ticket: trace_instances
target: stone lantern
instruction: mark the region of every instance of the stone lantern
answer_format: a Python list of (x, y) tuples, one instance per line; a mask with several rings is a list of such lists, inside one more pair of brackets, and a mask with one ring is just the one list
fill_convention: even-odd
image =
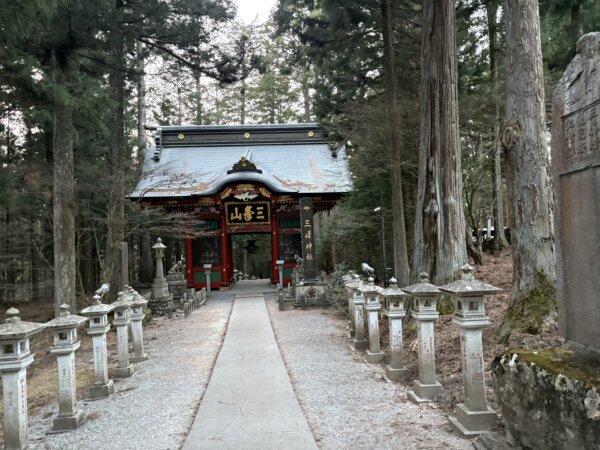
[(204, 264), (203, 267), (205, 271), (206, 281), (206, 289), (207, 295), (211, 295), (211, 274), (212, 264)]
[(438, 318), (437, 301), (441, 293), (437, 286), (430, 283), (428, 273), (422, 271), (419, 275), (419, 282), (404, 288), (405, 292), (411, 295), (413, 300), (411, 313), (417, 322), (419, 379), (413, 381), (413, 389), (408, 392), (408, 399), (416, 403), (430, 402), (443, 387), (437, 380), (435, 368), (435, 348), (434, 323)]
[(135, 370), (129, 359), (128, 338), (128, 326), (130, 322), (130, 304), (134, 297), (130, 294), (123, 291), (118, 293), (117, 301), (113, 302), (114, 312), (113, 324), (116, 328), (117, 336), (118, 365), (114, 372), (114, 378), (126, 378), (132, 375)]
[(92, 400), (104, 398), (110, 396), (114, 391), (114, 385), (113, 380), (108, 378), (107, 347), (107, 343), (106, 334), (110, 328), (108, 321), (108, 314), (114, 310), (114, 306), (101, 303), (101, 296), (95, 295), (93, 304), (80, 311), (81, 314), (89, 317), (88, 329), (87, 334), (92, 336), (94, 376), (94, 382), (89, 391), (89, 399)]
[(284, 285), (283, 278), (284, 260), (282, 259), (278, 260), (276, 260), (279, 276), (279, 285), (283, 290)]
[(348, 314), (349, 318), (348, 323), (348, 338), (353, 338), (355, 335), (355, 330), (356, 326), (355, 323), (354, 300), (355, 297), (360, 294), (359, 288), (362, 284), (360, 278), (357, 274), (353, 274), (345, 283), (345, 285), (348, 295)]
[(390, 345), (391, 357), (390, 364), (386, 366), (386, 375), (390, 380), (395, 381), (399, 380), (402, 374), (406, 373), (407, 369), (403, 362), (403, 336), (402, 321), (406, 315), (406, 294), (398, 287), (396, 278), (389, 279), (390, 286), (382, 291), (382, 295), (385, 299), (385, 314), (389, 320)]
[(30, 352), (30, 337), (44, 329), (45, 324), (21, 321), (18, 309), (10, 308), (6, 313), (5, 323), (0, 325), (0, 370), (2, 374), (4, 418), (3, 422), (4, 428), (4, 444), (6, 449), (21, 449), (27, 447), (28, 414), (27, 409), (27, 388), (26, 369), (33, 363), (33, 356)]
[(136, 363), (147, 360), (148, 358), (144, 350), (143, 335), (143, 327), (144, 309), (148, 302), (145, 298), (131, 287), (128, 287), (128, 291), (132, 295), (133, 299), (130, 304), (130, 312), (131, 328), (134, 354), (130, 359), (132, 363)]
[(165, 254), (166, 247), (162, 242), (161, 237), (157, 238), (155, 245), (152, 248), (155, 260), (155, 277), (152, 284), (152, 299), (157, 300), (161, 300), (169, 297), (169, 287), (164, 272), (163, 261)]
[(374, 281), (372, 277), (369, 277), (367, 284), (362, 286), (361, 290), (365, 298), (364, 308), (368, 315), (369, 347), (366, 352), (366, 358), (367, 362), (372, 363), (377, 362), (382, 360), (384, 355), (380, 347), (379, 324), (379, 311), (381, 311), (380, 294), (381, 290), (382, 289), (374, 285)]
[(486, 404), (482, 336), (482, 329), (489, 324), (489, 317), (485, 315), (484, 295), (495, 294), (502, 290), (488, 284), (473, 279), (472, 268), (468, 264), (462, 267), (462, 279), (441, 287), (440, 290), (452, 294), (455, 310), (453, 317), (453, 323), (459, 327), (461, 342), (461, 356), (465, 396), (465, 402), (456, 406), (456, 416), (450, 416), (449, 420), (454, 429), (464, 437), (473, 437), (497, 426), (497, 413)]
[(82, 412), (77, 406), (76, 388), (75, 351), (79, 348), (81, 343), (78, 339), (78, 328), (88, 321), (87, 317), (70, 314), (68, 305), (64, 303), (59, 307), (60, 311), (59, 316), (46, 323), (46, 328), (53, 332), (53, 343), (49, 353), (56, 355), (58, 370), (58, 397), (59, 409), (57, 417), (53, 421), (52, 431), (57, 432), (67, 431), (76, 428), (81, 424)]

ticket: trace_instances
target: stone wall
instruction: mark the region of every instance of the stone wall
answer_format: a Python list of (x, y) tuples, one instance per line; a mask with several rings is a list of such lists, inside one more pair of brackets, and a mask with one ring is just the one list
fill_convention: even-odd
[(560, 349), (556, 350), (535, 351), (527, 350), (508, 353), (496, 359), (492, 364), (493, 384), (497, 399), (506, 427), (508, 440), (516, 447), (536, 449), (597, 449), (600, 442), (600, 375), (598, 362), (583, 358), (570, 351)]

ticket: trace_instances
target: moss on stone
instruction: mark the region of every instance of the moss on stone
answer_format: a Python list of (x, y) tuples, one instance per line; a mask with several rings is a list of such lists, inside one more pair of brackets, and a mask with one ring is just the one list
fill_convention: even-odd
[(514, 332), (518, 332), (532, 334), (539, 334), (546, 318), (556, 314), (557, 306), (556, 287), (547, 277), (542, 271), (535, 274), (535, 286), (520, 298), (514, 300), (508, 308), (503, 321), (498, 331), (499, 340), (506, 343)]
[(454, 305), (451, 294), (443, 294), (439, 297), (437, 308), (438, 312), (442, 315), (450, 315), (454, 313)]
[(600, 358), (587, 354), (582, 354), (563, 348), (556, 349), (536, 350), (517, 349), (509, 351), (505, 357), (511, 359), (513, 354), (517, 355), (517, 362), (525, 362), (529, 364), (534, 364), (550, 373), (554, 375), (562, 375), (572, 380), (576, 381), (588, 389), (595, 387), (600, 389)]

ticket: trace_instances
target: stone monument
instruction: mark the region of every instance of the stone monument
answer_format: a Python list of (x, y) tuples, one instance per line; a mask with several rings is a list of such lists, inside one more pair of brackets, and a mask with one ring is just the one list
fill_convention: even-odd
[(93, 384), (89, 390), (89, 399), (94, 400), (107, 397), (114, 392), (114, 385), (113, 380), (108, 378), (107, 343), (106, 334), (110, 328), (108, 321), (108, 314), (114, 310), (114, 306), (101, 303), (101, 296), (97, 293), (94, 297), (94, 303), (80, 312), (81, 314), (90, 318), (87, 334), (92, 336), (93, 356), (94, 380)]
[(60, 312), (59, 316), (46, 323), (46, 328), (53, 331), (53, 344), (49, 352), (57, 357), (58, 395), (59, 411), (57, 417), (53, 421), (52, 432), (62, 432), (77, 428), (81, 423), (83, 412), (77, 407), (76, 388), (75, 351), (79, 348), (81, 343), (78, 339), (77, 331), (89, 318), (69, 313), (69, 305), (63, 303), (60, 307)]
[(470, 438), (496, 427), (497, 423), (497, 412), (488, 406), (486, 398), (485, 379), (483, 352), (482, 329), (491, 323), (485, 312), (484, 295), (498, 294), (501, 290), (493, 286), (474, 279), (472, 273), (472, 267), (468, 264), (462, 267), (462, 278), (456, 281), (441, 287), (439, 289), (452, 295), (455, 311), (453, 317), (453, 323), (459, 327), (461, 346), (461, 357), (465, 398), (464, 402), (456, 405), (456, 416), (449, 416), (449, 422), (457, 433), (466, 438)]
[(390, 351), (391, 355), (390, 364), (386, 366), (386, 376), (393, 381), (398, 381), (407, 370), (403, 361), (403, 331), (402, 322), (407, 313), (406, 297), (405, 293), (398, 287), (396, 278), (392, 277), (389, 281), (390, 285), (387, 289), (383, 290), (382, 294), (385, 299), (386, 308), (385, 313), (389, 321)]
[(161, 315), (170, 315), (173, 310), (173, 306), (172, 297), (169, 291), (169, 286), (164, 274), (163, 260), (165, 255), (166, 246), (162, 242), (160, 236), (152, 248), (153, 250), (155, 261), (155, 277), (154, 277), (151, 289), (151, 299), (148, 306), (154, 314)]
[(555, 224), (557, 267), (557, 291), (559, 303), (559, 321), (561, 333), (574, 347), (600, 352), (600, 309), (598, 299), (600, 288), (600, 273), (597, 262), (600, 258), (600, 215), (598, 211), (600, 204), (600, 32), (585, 34), (577, 43), (577, 54), (565, 71), (554, 92), (552, 119), (552, 163), (556, 204)]

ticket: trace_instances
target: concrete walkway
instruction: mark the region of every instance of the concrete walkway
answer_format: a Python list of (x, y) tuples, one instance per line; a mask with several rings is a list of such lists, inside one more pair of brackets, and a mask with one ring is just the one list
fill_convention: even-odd
[(248, 292), (245, 297), (243, 293), (237, 294), (223, 346), (218, 357), (207, 389), (189, 434), (182, 450), (212, 449), (317, 449), (316, 443), (297, 400), (275, 339), (267, 311), (264, 298), (261, 294)]

